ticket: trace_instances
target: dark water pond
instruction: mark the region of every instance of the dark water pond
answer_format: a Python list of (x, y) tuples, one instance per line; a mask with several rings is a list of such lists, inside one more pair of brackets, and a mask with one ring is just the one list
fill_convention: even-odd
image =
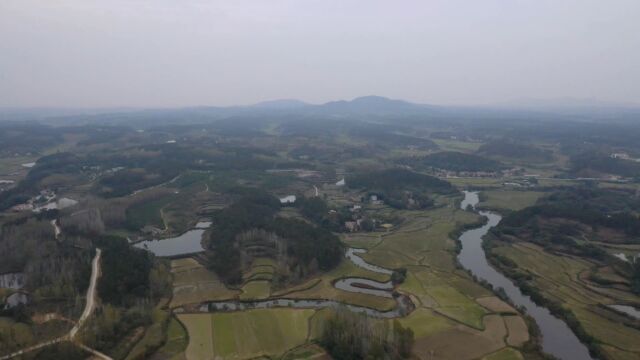
[[(527, 313), (534, 318), (540, 329), (543, 337), (542, 342), (543, 351), (560, 359), (567, 360), (591, 359), (587, 347), (583, 344), (579, 340), (567, 325), (560, 319), (552, 315), (548, 309), (536, 305), (529, 296), (524, 295), (514, 283), (489, 265), (482, 247), (482, 238), (490, 229), (498, 224), (502, 218), (496, 213), (480, 211), (480, 215), (485, 216), (488, 220), (487, 225), (466, 231), (459, 238), (462, 244), (462, 249), (458, 257), (461, 264), (479, 278), (488, 282), (495, 288), (502, 288), (514, 304), (526, 308)], [(478, 202), (478, 194), (474, 192), (465, 192), (465, 198), (461, 205), (464, 210), (468, 205), (475, 206)]]
[(167, 257), (191, 254), (200, 252), (204, 250), (201, 243), (203, 234), (211, 224), (211, 222), (202, 221), (197, 223), (194, 229), (188, 231), (178, 237), (154, 240), (149, 240), (137, 243), (134, 246), (145, 249), (152, 252), (157, 256)]
[(621, 312), (622, 312), (636, 319), (640, 319), (640, 310), (628, 305), (608, 305), (609, 307)]

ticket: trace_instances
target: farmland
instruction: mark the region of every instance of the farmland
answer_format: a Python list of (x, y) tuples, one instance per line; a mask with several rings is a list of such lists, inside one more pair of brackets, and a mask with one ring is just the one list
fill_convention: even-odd
[(314, 314), (313, 310), (268, 309), (264, 310), (251, 310), (240, 313), (200, 314), (179, 315), (180, 321), (184, 324), (190, 335), (190, 341), (186, 351), (187, 359), (202, 359), (220, 357), (226, 359), (242, 359), (263, 356), (275, 356), (284, 354), (287, 350), (303, 344), (308, 340), (309, 319)]

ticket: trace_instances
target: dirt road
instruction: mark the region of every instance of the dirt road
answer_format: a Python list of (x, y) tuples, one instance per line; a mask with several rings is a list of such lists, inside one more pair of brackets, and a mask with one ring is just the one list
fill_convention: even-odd
[[(97, 282), (100, 272), (100, 267), (101, 249), (96, 249), (96, 254), (92, 262), (92, 272), (89, 286), (87, 290), (85, 307), (81, 316), (67, 335), (41, 343), (4, 356), (0, 356), (0, 360), (7, 360), (42, 348), (51, 345), (66, 341), (73, 341), (81, 327), (93, 312), (95, 308), (96, 298), (96, 292)], [(77, 345), (96, 356), (105, 360), (112, 360), (109, 357), (78, 342)]]

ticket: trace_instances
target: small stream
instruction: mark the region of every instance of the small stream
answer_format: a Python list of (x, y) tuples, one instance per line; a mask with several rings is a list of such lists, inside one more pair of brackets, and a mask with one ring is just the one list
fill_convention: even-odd
[[(227, 311), (240, 311), (250, 309), (259, 309), (285, 307), (292, 308), (311, 308), (316, 309), (345, 307), (354, 313), (364, 313), (371, 317), (384, 318), (395, 318), (407, 315), (415, 307), (410, 299), (405, 295), (393, 293), (394, 286), (391, 281), (385, 282), (380, 282), (365, 278), (347, 277), (336, 281), (333, 285), (339, 290), (395, 299), (397, 305), (394, 309), (387, 311), (382, 311), (366, 307), (349, 304), (338, 301), (325, 299), (293, 299), (285, 298), (254, 301), (223, 301), (207, 302), (200, 307), (200, 312)], [(345, 253), (345, 257), (351, 261), (357, 266), (374, 272), (391, 275), (394, 271), (365, 262), (359, 255), (367, 251), (363, 249), (348, 248)]]
[[(549, 310), (534, 303), (529, 296), (524, 295), (514, 283), (492, 267), (487, 261), (482, 244), (482, 239), (492, 227), (496, 226), (503, 219), (500, 215), (490, 212), (480, 211), (479, 214), (487, 218), (487, 224), (464, 232), (460, 237), (462, 248), (458, 258), (463, 267), (469, 270), (478, 278), (486, 281), (492, 285), (495, 289), (502, 288), (513, 303), (526, 309), (527, 314), (534, 318), (542, 334), (542, 345), (543, 351), (556, 357), (565, 360), (592, 359), (586, 346), (582, 344), (566, 323), (551, 314)], [(461, 204), (461, 209), (466, 209), (469, 204), (473, 207), (479, 202), (478, 193), (465, 191), (465, 197)]]

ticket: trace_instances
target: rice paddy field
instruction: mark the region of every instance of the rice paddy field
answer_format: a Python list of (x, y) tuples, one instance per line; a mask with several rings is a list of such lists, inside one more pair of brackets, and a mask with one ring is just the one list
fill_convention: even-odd
[(203, 314), (187, 314), (177, 316), (187, 329), (190, 335), (190, 341), (185, 353), (188, 359), (212, 359), (216, 358), (229, 359), (244, 359), (262, 356), (279, 356), (291, 349), (306, 343), (309, 335), (309, 320), (316, 311), (313, 310), (287, 309), (262, 309), (231, 313)]

